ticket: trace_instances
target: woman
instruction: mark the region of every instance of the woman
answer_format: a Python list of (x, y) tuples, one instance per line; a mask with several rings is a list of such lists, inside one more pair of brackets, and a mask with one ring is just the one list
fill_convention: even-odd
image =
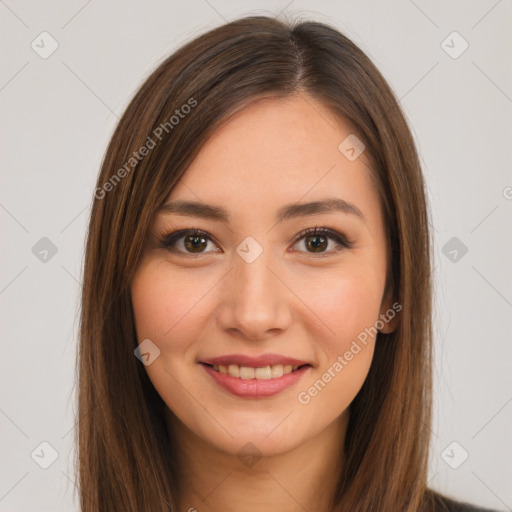
[(97, 183), (86, 248), (79, 367), (79, 475), (82, 511), (230, 510), (399, 511), (477, 510), (434, 493), (426, 485), (431, 413), (431, 247), (423, 179), (412, 137), (396, 100), (379, 71), (353, 43), (330, 26), (312, 22), (289, 24), (268, 17), (248, 17), (219, 27), (186, 44), (160, 65), (143, 84), (123, 115), (109, 145)]

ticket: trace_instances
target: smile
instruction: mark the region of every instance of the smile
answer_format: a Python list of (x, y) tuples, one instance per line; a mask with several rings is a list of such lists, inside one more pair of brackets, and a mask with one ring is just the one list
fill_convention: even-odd
[(240, 366), (236, 364), (224, 365), (215, 365), (204, 363), (200, 364), (212, 379), (212, 383), (217, 387), (219, 387), (237, 397), (250, 398), (268, 398), (279, 394), (297, 384), (304, 374), (313, 367), (309, 364), (305, 364), (301, 366), (289, 365), (276, 365), (261, 367), (256, 367)]
[(264, 380), (280, 378), (297, 370), (301, 366), (295, 365), (296, 366), (288, 365), (276, 365), (261, 367), (240, 366), (236, 364), (231, 364), (229, 365), (212, 365), (214, 370), (220, 373), (229, 375), (232, 377), (247, 380), (251, 379)]

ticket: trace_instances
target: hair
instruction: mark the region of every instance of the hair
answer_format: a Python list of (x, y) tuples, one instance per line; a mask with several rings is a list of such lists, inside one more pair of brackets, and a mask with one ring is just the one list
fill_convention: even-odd
[(335, 510), (366, 511), (434, 511), (438, 495), (426, 486), (430, 435), (432, 391), (431, 246), (424, 180), (413, 139), (398, 102), (385, 79), (362, 50), (340, 32), (326, 24), (310, 21), (292, 22), (264, 16), (241, 18), (209, 31), (188, 42), (163, 61), (141, 85), (119, 121), (104, 156), (92, 204), (84, 263), (78, 362), (78, 400), (77, 467), (82, 511), (176, 511), (180, 490), (180, 468), (177, 448), (164, 419), (165, 405), (133, 351), (138, 347), (130, 291), (130, 283), (143, 255), (147, 235), (157, 211), (210, 136), (231, 117), (259, 99), (288, 98), (303, 92), (348, 122), (365, 145), (373, 181), (378, 191), (385, 220), (390, 258), (386, 287), (402, 307), (395, 330), (387, 334), (379, 332), (368, 377), (350, 406), (350, 417), (345, 440), (345, 461), (332, 503)]

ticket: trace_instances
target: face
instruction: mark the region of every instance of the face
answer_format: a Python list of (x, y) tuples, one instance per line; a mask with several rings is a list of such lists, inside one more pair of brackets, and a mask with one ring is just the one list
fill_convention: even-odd
[[(349, 126), (309, 96), (259, 100), (230, 120), (211, 137), (168, 198), (169, 206), (156, 215), (145, 254), (130, 286), (139, 344), (146, 340), (156, 357), (144, 369), (169, 409), (169, 418), (204, 442), (233, 455), (250, 441), (264, 455), (283, 453), (310, 440), (335, 423), (347, 419), (350, 405), (367, 376), (374, 350), (376, 326), (385, 333), (393, 329), (391, 302), (384, 296), (387, 264), (387, 247), (382, 212), (364, 152), (354, 160), (352, 152), (342, 153), (338, 146), (352, 133)], [(183, 208), (183, 202), (199, 203), (199, 207)], [(328, 201), (322, 207), (304, 204)]]

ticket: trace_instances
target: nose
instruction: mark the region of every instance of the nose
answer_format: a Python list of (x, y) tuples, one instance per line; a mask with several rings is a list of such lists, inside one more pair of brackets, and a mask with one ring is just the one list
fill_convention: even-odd
[(280, 274), (267, 251), (263, 252), (255, 261), (249, 263), (237, 254), (234, 254), (232, 271), (227, 274), (223, 284), (220, 311), (218, 318), (221, 328), (225, 331), (242, 339), (247, 339), (253, 341), (264, 340), (283, 332), (290, 326), (292, 318), (292, 306), (293, 294), (286, 285), (286, 280)]

